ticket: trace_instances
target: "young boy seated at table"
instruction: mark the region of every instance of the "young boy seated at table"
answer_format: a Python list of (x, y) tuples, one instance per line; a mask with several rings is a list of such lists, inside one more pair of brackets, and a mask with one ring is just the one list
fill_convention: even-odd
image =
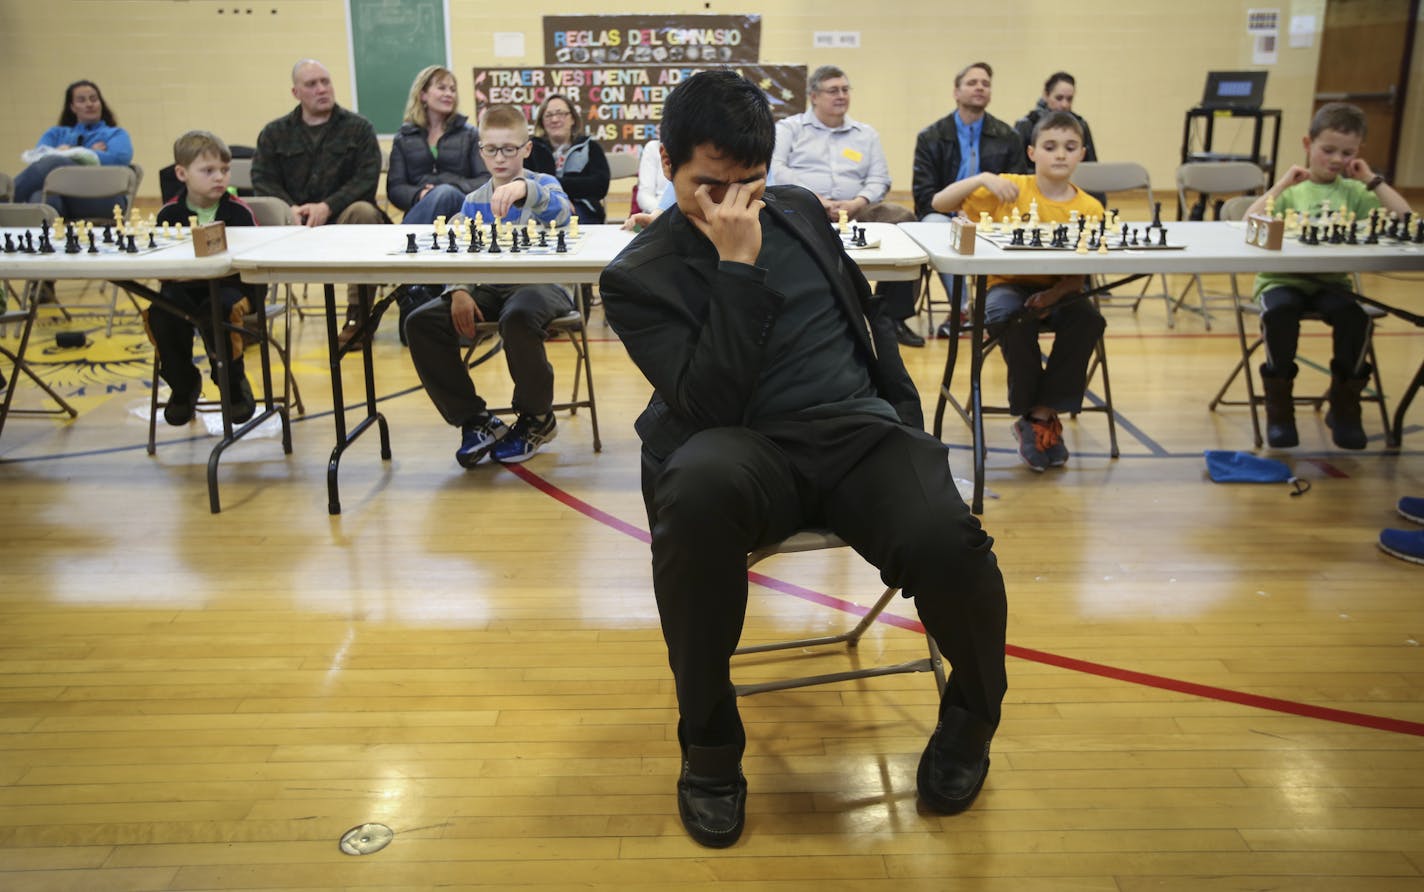
[[(1304, 313), (1318, 314), (1334, 329), (1329, 397), (1330, 407), (1325, 419), (1336, 447), (1364, 450), (1368, 440), (1362, 425), (1360, 396), (1372, 370), (1363, 356), (1370, 322), (1355, 296), (1348, 273), (1331, 274), (1263, 274), (1256, 276), (1254, 293), (1261, 306), (1261, 325), (1267, 361), (1260, 367), (1267, 419), (1267, 440), (1271, 447), (1294, 447), (1299, 441), (1294, 415), (1293, 385), (1300, 321)], [(1276, 183), (1250, 206), (1248, 214), (1264, 213), (1269, 202), (1275, 215), (1294, 210), (1313, 219), (1323, 212), (1353, 215), (1362, 221), (1377, 207), (1403, 214), (1409, 211), (1408, 203), (1358, 155), (1367, 131), (1364, 113), (1351, 104), (1335, 102), (1324, 105), (1313, 116), (1304, 144), (1307, 166), (1292, 165)]]
[[(487, 457), (502, 463), (528, 460), (556, 435), (553, 411), (553, 370), (547, 359), (544, 343), (547, 324), (574, 309), (571, 296), (563, 286), (552, 284), (508, 285), (454, 285), (413, 312), (405, 324), (413, 364), (432, 401), (448, 423), (461, 428), (461, 443), (455, 455), (458, 464), (469, 469)], [(487, 225), (501, 220), (523, 228), (530, 220), (543, 224), (568, 222), (572, 204), (554, 176), (524, 171), (523, 162), (531, 150), (529, 126), (521, 110), (511, 105), (492, 105), (483, 112), (479, 128), (481, 153), (492, 178), (465, 197), (461, 213), (472, 221), (480, 214)], [(511, 427), (487, 411), (487, 402), (478, 395), (462, 358), (461, 346), (474, 338), (476, 323), (497, 319), (510, 375), (514, 383), (513, 406), (518, 416)]]
[[(228, 192), (231, 151), (219, 137), (207, 131), (193, 130), (182, 135), (174, 144), (175, 174), (182, 185), (177, 195), (157, 212), (156, 223), (188, 225), (193, 217), (202, 225), (218, 221), (229, 227), (258, 225), (251, 208)], [(163, 416), (169, 425), (180, 426), (191, 422), (202, 390), (202, 376), (193, 362), (192, 350), (193, 323), (155, 303), (147, 314), (147, 324), (159, 358), (159, 375), (172, 389)], [(216, 345), (211, 320), (209, 281), (165, 281), (159, 290), (163, 297), (186, 311), (196, 320), (210, 359), (213, 381), (217, 381)], [(252, 418), (256, 402), (244, 371), (240, 338), (233, 338), (227, 380), (232, 420), (240, 424)], [(216, 283), (223, 318), (239, 322), (255, 301), (263, 299), (265, 286), (243, 285), (235, 274)]]
[[(1060, 412), (1078, 412), (1085, 394), (1087, 365), (1106, 324), (1092, 301), (1071, 297), (1085, 289), (1085, 276), (989, 276), (984, 316), (990, 333), (997, 336), (1008, 370), (1009, 409), (1019, 417), (1012, 426), (1021, 459), (1036, 473), (1065, 464), (1070, 454), (1063, 442)], [(982, 212), (999, 222), (1007, 214), (1018, 220), (1034, 206), (1041, 224), (1067, 224), (1073, 210), (1081, 217), (1102, 217), (1104, 210), (1099, 202), (1070, 181), (1084, 154), (1082, 126), (1072, 113), (1058, 111), (1041, 118), (1033, 130), (1028, 154), (1035, 164), (1034, 175), (982, 173), (954, 183), (943, 192), (953, 208), (978, 221)], [(1056, 335), (1046, 365), (1041, 364), (1038, 336), (1042, 329), (1052, 330)]]

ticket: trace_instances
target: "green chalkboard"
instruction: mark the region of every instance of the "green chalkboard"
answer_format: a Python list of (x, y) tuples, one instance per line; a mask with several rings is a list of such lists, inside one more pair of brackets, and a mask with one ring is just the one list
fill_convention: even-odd
[(415, 76), (426, 66), (436, 64), (448, 66), (447, 19), (446, 0), (347, 0), (348, 31), (354, 77), (353, 108), (371, 121), (380, 135), (393, 134), (399, 129), (410, 88)]

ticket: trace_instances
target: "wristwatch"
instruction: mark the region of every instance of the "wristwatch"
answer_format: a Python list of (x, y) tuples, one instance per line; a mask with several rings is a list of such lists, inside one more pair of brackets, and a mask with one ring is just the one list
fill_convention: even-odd
[(1366, 190), (1373, 191), (1379, 186), (1385, 182), (1385, 177), (1380, 174), (1376, 174), (1366, 185)]

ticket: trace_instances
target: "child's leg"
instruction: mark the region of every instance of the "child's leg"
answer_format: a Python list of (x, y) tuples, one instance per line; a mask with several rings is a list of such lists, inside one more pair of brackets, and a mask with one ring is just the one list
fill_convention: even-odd
[(514, 382), (513, 406), (520, 415), (547, 416), (552, 405), (554, 374), (545, 352), (545, 331), (550, 322), (575, 308), (565, 288), (554, 285), (530, 285), (518, 288), (508, 295), (499, 313), (500, 332), (510, 374)]
[[(175, 397), (182, 398), (201, 388), (201, 376), (194, 364), (192, 355), (193, 325), (185, 319), (165, 309), (160, 305), (154, 304), (149, 311), (149, 327), (154, 339), (159, 359), (159, 375), (170, 387)], [(162, 296), (197, 317), (206, 312), (205, 307), (200, 307), (192, 285), (188, 283), (167, 282), (160, 287)]]
[(1047, 321), (1048, 327), (1055, 332), (1054, 342), (1040, 383), (1038, 403), (1058, 412), (1076, 412), (1080, 409), (1087, 384), (1086, 377), (1088, 366), (1107, 323), (1090, 300), (1076, 299), (1055, 306)]
[(1008, 372), (1008, 398), (1010, 411), (1016, 415), (1024, 416), (1039, 405), (1040, 380), (1043, 374), (1038, 337), (1040, 321), (1034, 314), (1018, 315), (1034, 288), (1020, 285), (1001, 283), (990, 288), (985, 299), (985, 321), (990, 334), (997, 335)]
[(1332, 369), (1347, 377), (1362, 377), (1361, 372), (1368, 372), (1364, 365), (1364, 352), (1366, 337), (1370, 323), (1367, 315), (1354, 294), (1348, 291), (1331, 289), (1323, 289), (1311, 297), (1310, 308), (1321, 315), (1332, 328), (1333, 353), (1332, 360)]
[(1295, 289), (1286, 287), (1268, 289), (1261, 297), (1261, 328), (1266, 351), (1266, 361), (1261, 370), (1263, 377), (1294, 378), (1301, 316), (1306, 308), (1306, 296)]
[(1319, 314), (1332, 326), (1334, 351), (1331, 366), (1330, 408), (1324, 420), (1331, 429), (1333, 442), (1339, 447), (1349, 449), (1365, 449), (1369, 440), (1363, 428), (1360, 397), (1371, 370), (1363, 358), (1369, 319), (1353, 293), (1344, 290), (1324, 289), (1312, 296), (1312, 309)]

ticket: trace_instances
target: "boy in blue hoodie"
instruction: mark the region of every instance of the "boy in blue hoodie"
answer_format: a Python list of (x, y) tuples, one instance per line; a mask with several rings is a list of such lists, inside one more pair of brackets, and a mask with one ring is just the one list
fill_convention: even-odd
[[(556, 435), (553, 412), (553, 370), (547, 359), (544, 343), (547, 324), (574, 309), (568, 290), (553, 284), (507, 285), (456, 285), (411, 313), (405, 329), (414, 366), (432, 401), (448, 423), (461, 428), (462, 436), (455, 460), (467, 469), (490, 457), (499, 462), (522, 462), (531, 457)], [(524, 226), (530, 222), (564, 224), (571, 215), (571, 202), (554, 176), (526, 171), (523, 165), (531, 150), (529, 126), (522, 112), (512, 105), (493, 105), (482, 114), (480, 126), (480, 152), (492, 177), (464, 199), (463, 216)], [(497, 319), (514, 390), (512, 403), (518, 416), (511, 427), (488, 411), (486, 401), (478, 395), (462, 359), (460, 343), (474, 337), (476, 323)]]

